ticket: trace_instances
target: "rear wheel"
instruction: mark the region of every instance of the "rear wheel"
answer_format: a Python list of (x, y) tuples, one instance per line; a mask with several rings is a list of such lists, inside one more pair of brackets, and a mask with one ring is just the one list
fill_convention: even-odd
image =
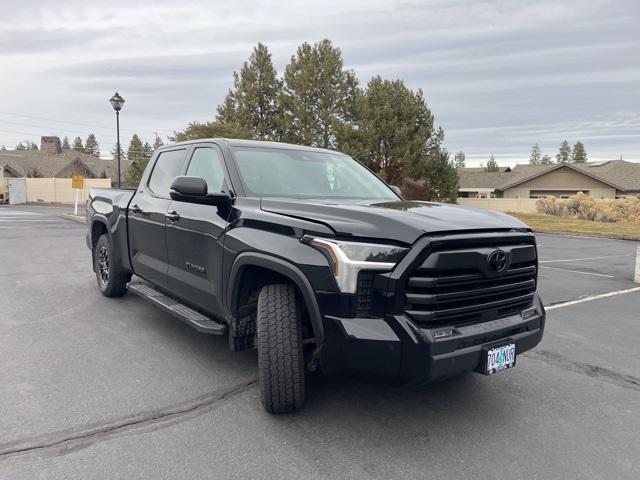
[(112, 254), (113, 250), (111, 239), (106, 233), (99, 238), (94, 251), (94, 268), (98, 285), (102, 294), (108, 297), (117, 297), (126, 294), (126, 284), (131, 280), (131, 274), (123, 272), (116, 266), (112, 260), (113, 256)]
[(266, 410), (275, 414), (296, 412), (303, 406), (305, 399), (305, 372), (303, 360), (302, 333), (294, 286), (285, 284), (263, 286), (258, 297), (257, 315), (258, 373), (262, 402)]

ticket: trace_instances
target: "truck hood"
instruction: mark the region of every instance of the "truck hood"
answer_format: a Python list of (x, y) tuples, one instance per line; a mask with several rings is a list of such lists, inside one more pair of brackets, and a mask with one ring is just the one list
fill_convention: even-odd
[(261, 203), (262, 210), (287, 216), (324, 224), (335, 231), (337, 235), (391, 240), (410, 244), (426, 233), (459, 232), (477, 230), (491, 230), (528, 229), (527, 225), (514, 217), (498, 212), (446, 204), (412, 201), (404, 201), (368, 204), (332, 204), (317, 200), (263, 199)]

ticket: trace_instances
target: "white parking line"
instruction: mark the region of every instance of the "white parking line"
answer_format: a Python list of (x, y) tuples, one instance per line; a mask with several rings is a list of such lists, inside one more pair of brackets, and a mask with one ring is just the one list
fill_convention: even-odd
[(54, 220), (46, 220), (46, 221), (35, 223), (26, 222), (13, 224), (8, 224), (8, 225), (0, 223), (0, 229), (23, 228), (37, 229), (40, 227), (54, 226), (60, 223)]
[(36, 219), (32, 218), (25, 219), (17, 218), (0, 218), (0, 223), (15, 223), (19, 222), (28, 223), (38, 223), (45, 222), (56, 221), (58, 220), (48, 219), (39, 219), (41, 218)]
[(540, 268), (542, 269), (546, 269), (562, 271), (581, 274), (588, 275), (603, 277), (610, 278), (614, 278), (614, 276), (612, 275), (603, 274), (590, 272), (585, 272), (583, 271), (566, 269), (554, 267), (541, 266)]
[(581, 261), (601, 259), (632, 256), (634, 254), (619, 254), (615, 255), (601, 256), (591, 257), (587, 257), (571, 259), (546, 260), (540, 261), (538, 263), (549, 263), (568, 262)]
[(544, 308), (548, 311), (555, 309), (582, 303), (588, 302), (599, 299), (622, 295), (635, 292), (640, 292), (640, 287), (636, 287), (628, 289), (615, 291), (603, 294), (596, 295), (590, 296), (580, 299), (557, 304), (552, 305)]
[(13, 216), (41, 216), (46, 214), (41, 213), (24, 211), (22, 210), (8, 210), (0, 209), (0, 216), (10, 217)]

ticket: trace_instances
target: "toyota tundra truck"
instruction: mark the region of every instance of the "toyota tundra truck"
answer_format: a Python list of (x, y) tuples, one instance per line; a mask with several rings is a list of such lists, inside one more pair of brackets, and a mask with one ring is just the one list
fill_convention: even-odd
[(335, 151), (273, 142), (221, 139), (205, 139), (166, 146), (155, 151), (136, 189), (91, 189), (87, 212), (87, 245), (91, 250), (99, 290), (108, 298), (134, 293), (203, 333), (228, 336), (231, 351), (257, 349), (259, 386), (264, 409), (275, 414), (298, 411), (305, 402), (305, 380), (315, 369), (327, 375), (345, 372), (363, 372), (409, 384), (427, 384), (473, 371), (489, 375), (514, 367), (519, 356), (542, 341), (546, 313), (537, 292), (538, 261), (535, 237), (526, 225), (506, 214), (446, 204), (404, 200), (398, 188), (390, 186), (353, 158)]

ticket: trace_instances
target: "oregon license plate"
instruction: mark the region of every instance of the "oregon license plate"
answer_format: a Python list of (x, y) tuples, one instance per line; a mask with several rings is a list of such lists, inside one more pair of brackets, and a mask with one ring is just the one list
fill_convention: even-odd
[(490, 375), (514, 366), (516, 354), (515, 349), (515, 343), (511, 343), (506, 345), (495, 347), (487, 350), (486, 365), (485, 374)]

